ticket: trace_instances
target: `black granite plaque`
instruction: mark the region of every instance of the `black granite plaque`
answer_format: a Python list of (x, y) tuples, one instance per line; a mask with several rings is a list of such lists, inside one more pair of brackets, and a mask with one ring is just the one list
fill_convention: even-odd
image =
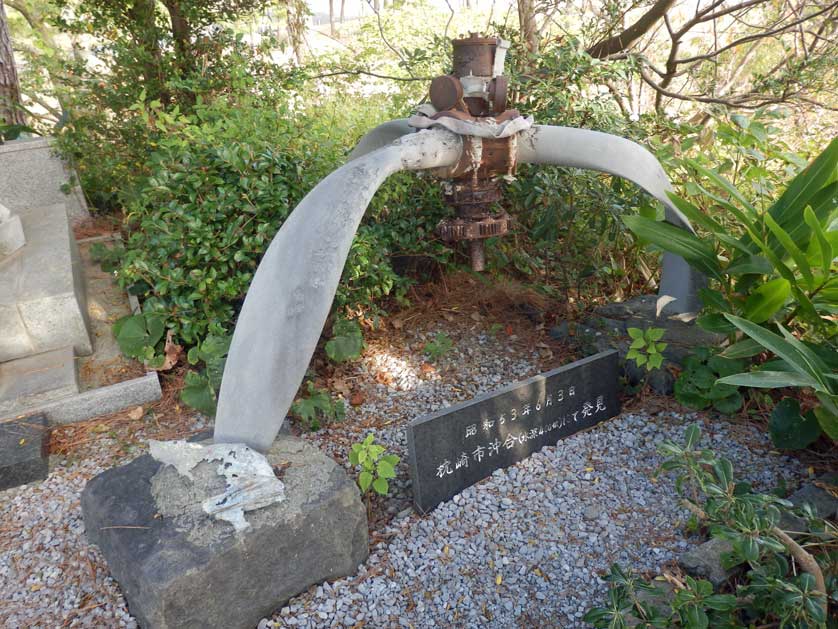
[(425, 513), (469, 486), (490, 475), (494, 470), (512, 465), (548, 445), (620, 413), (617, 391), (618, 377), (618, 353), (611, 349), (471, 400), (413, 420), (408, 426), (407, 435), (414, 502), (418, 511)]

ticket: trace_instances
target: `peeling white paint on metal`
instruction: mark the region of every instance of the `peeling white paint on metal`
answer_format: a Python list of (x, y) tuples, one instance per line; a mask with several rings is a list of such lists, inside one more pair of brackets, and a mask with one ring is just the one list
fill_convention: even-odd
[(180, 475), (193, 480), (192, 470), (201, 462), (220, 461), (216, 474), (225, 477), (227, 484), (226, 492), (207, 498), (201, 505), (206, 514), (231, 523), (237, 532), (243, 532), (251, 527), (244, 517), (245, 512), (253, 511), (285, 500), (285, 485), (278, 479), (265, 456), (243, 444), (214, 444), (206, 446), (181, 440), (175, 441), (161, 441), (149, 440), (150, 456), (162, 463), (172, 465)]

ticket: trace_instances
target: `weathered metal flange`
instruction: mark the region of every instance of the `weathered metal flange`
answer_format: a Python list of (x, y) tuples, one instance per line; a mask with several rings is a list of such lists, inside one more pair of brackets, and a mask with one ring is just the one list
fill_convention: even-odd
[(453, 64), (454, 74), (461, 77), (470, 75), (492, 77), (493, 73), (495, 51), (498, 41), (495, 37), (480, 37), (478, 33), (471, 33), (468, 38), (456, 39), (452, 41), (453, 53)]
[(461, 82), (456, 77), (448, 75), (445, 75), (434, 78), (432, 82), (429, 90), (431, 102), (438, 111), (453, 109), (460, 103), (463, 97), (463, 88)]

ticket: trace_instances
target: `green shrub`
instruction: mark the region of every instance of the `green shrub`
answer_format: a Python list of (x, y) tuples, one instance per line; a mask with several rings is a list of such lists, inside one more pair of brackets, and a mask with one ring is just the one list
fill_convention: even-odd
[[(774, 495), (754, 492), (749, 483), (735, 480), (732, 462), (697, 447), (701, 434), (697, 424), (687, 429), (683, 446), (666, 440), (657, 449), (665, 458), (660, 470), (677, 473), (675, 487), (685, 507), (710, 530), (711, 535), (729, 542), (733, 550), (721, 557), (726, 570), (741, 566), (741, 574), (727, 584), (734, 593), (715, 593), (711, 582), (687, 577), (677, 585), (671, 603), (661, 606), (639, 595), (644, 592), (663, 594), (660, 589), (615, 564), (605, 578), (610, 584), (607, 606), (591, 609), (584, 618), (599, 629), (631, 626), (700, 629), (711, 627), (827, 627), (829, 600), (838, 600), (838, 576), (834, 546), (838, 540), (838, 531), (834, 524), (814, 516), (809, 507), (796, 511), (791, 503)], [(782, 529), (782, 515), (793, 515), (803, 519), (812, 533), (794, 532), (795, 539)]]
[(692, 354), (685, 359), (682, 371), (675, 383), (674, 390), (676, 399), (683, 405), (701, 411), (711, 406), (716, 410), (729, 415), (734, 413), (742, 407), (743, 399), (737, 386), (718, 382), (720, 378), (740, 372), (745, 366), (744, 361), (725, 358), (708, 348), (695, 348)]
[[(694, 236), (670, 225), (639, 216), (625, 217), (626, 224), (638, 235), (662, 249), (682, 256), (695, 268), (705, 273), (714, 284), (700, 293), (705, 307), (697, 323), (707, 330), (728, 335), (728, 346), (721, 356), (744, 360), (770, 351), (778, 360), (758, 365), (749, 373), (722, 375), (717, 384), (765, 388), (803, 387), (813, 390), (821, 405), (813, 411), (820, 427), (832, 440), (838, 439), (838, 365), (835, 341), (838, 336), (838, 281), (834, 252), (838, 251), (838, 231), (828, 229), (835, 216), (838, 191), (838, 137), (812, 163), (789, 182), (784, 192), (766, 209), (760, 209), (720, 173), (690, 159), (686, 163), (718, 193), (694, 182), (707, 208), (704, 212), (692, 203), (671, 194), (672, 200), (707, 236)], [(724, 212), (728, 219), (724, 225), (713, 215)], [(687, 390), (686, 379), (681, 387), (692, 396), (695, 386)], [(698, 388), (709, 390), (703, 378)]]
[(309, 381), (306, 385), (307, 395), (296, 400), (291, 407), (291, 412), (304, 422), (311, 431), (319, 430), (323, 422), (341, 422), (345, 417), (345, 406), (342, 400), (333, 401), (328, 391), (317, 388), (313, 382)]

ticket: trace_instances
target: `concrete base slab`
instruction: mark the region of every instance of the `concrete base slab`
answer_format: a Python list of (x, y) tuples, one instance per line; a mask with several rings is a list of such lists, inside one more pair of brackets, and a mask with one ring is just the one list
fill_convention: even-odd
[(51, 146), (49, 138), (36, 138), (32, 139), (19, 139), (0, 145), (0, 201), (14, 212), (28, 210), (29, 208), (55, 204), (63, 204), (70, 219), (83, 218), (89, 215), (84, 197), (73, 173), (64, 160), (60, 158)]
[(0, 415), (20, 415), (27, 408), (36, 407), (78, 393), (79, 387), (73, 347), (66, 347), (61, 349), (11, 361), (0, 364)]
[[(92, 352), (92, 344), (88, 330), (84, 283), (77, 246), (62, 203), (32, 208), (20, 214), (27, 240), (26, 246), (0, 264), (0, 363), (72, 345), (79, 356)], [(1, 184), (0, 194), (6, 194)]]
[(0, 491), (46, 478), (48, 474), (48, 431), (46, 418), (42, 416), (32, 416), (0, 423)]
[[(41, 405), (24, 409), (16, 413), (39, 413), (45, 415), (51, 424), (63, 424), (83, 421), (97, 416), (110, 414), (130, 408), (154, 402), (160, 399), (162, 395), (159, 379), (156, 372), (151, 372), (142, 377), (86, 391)], [(0, 411), (0, 419), (4, 415)]]
[(231, 523), (206, 515), (201, 503), (226, 485), (217, 463), (201, 462), (191, 469), (191, 479), (146, 455), (125, 466), (101, 473), (87, 484), (81, 499), (87, 537), (102, 551), (127, 600), (130, 610), (142, 627), (192, 629), (208, 627), (251, 628), (292, 597), (316, 583), (354, 573), (369, 553), (366, 513), (356, 485), (336, 463), (305, 440), (281, 434), (266, 455), (271, 466), (281, 466), (286, 499), (246, 514), (250, 528), (237, 533)]

